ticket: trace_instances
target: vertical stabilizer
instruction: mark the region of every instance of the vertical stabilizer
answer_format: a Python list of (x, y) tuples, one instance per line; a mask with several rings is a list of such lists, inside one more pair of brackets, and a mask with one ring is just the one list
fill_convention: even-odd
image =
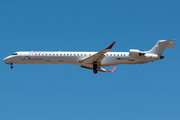
[(162, 54), (166, 47), (173, 48), (175, 48), (172, 44), (173, 41), (175, 41), (175, 39), (170, 39), (172, 40), (159, 40), (157, 43), (151, 50), (147, 51), (147, 53), (150, 53), (160, 55)]

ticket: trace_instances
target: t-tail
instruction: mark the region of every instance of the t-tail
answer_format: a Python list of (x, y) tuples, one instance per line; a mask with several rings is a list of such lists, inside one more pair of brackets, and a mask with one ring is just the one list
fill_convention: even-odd
[(165, 57), (161, 56), (161, 55), (165, 49), (167, 47), (172, 48), (176, 48), (172, 45), (172, 42), (176, 40), (177, 39), (173, 39), (169, 40), (159, 40), (157, 43), (151, 50), (145, 52), (147, 53), (154, 54), (158, 54), (156, 55), (160, 56), (161, 59)]

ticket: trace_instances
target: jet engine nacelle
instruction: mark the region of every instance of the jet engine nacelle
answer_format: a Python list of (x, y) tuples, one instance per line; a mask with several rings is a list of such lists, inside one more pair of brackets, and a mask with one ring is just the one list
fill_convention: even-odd
[(130, 49), (129, 52), (129, 56), (136, 57), (141, 56), (146, 54), (136, 49)]

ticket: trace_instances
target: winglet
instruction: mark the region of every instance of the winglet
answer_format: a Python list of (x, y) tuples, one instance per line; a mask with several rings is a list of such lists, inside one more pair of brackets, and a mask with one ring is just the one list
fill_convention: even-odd
[(112, 72), (117, 68), (115, 66), (114, 68), (109, 71)]
[(115, 43), (115, 41), (107, 48), (105, 49), (111, 49)]

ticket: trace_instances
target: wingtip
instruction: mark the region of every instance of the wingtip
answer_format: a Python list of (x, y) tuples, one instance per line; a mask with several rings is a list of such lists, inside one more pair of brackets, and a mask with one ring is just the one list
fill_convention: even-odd
[(116, 41), (115, 41), (107, 48), (105, 49), (112, 49), (112, 48)]
[(112, 72), (117, 68), (115, 66), (114, 68), (109, 71)]

